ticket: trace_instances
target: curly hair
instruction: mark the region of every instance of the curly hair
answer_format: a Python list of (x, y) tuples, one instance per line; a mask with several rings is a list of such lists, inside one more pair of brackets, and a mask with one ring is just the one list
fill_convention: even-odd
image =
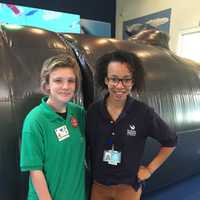
[(80, 85), (80, 70), (77, 61), (69, 54), (61, 54), (51, 57), (44, 61), (41, 71), (40, 76), (40, 83), (41, 89), (44, 94), (48, 94), (49, 92), (50, 91), (46, 91), (45, 87), (49, 82), (49, 76), (51, 73), (53, 71), (58, 68), (69, 68), (73, 69), (74, 73), (76, 77), (76, 93), (79, 89)]
[(129, 69), (132, 74), (133, 80), (134, 80), (134, 84), (132, 88), (132, 91), (137, 91), (138, 93), (142, 91), (144, 88), (144, 70), (141, 62), (139, 58), (133, 53), (128, 52), (126, 51), (119, 50), (112, 52), (104, 55), (97, 60), (96, 67), (95, 78), (97, 86), (98, 86), (102, 89), (107, 89), (107, 87), (105, 83), (105, 79), (107, 76), (107, 70), (109, 63), (114, 62), (127, 63), (127, 65)]

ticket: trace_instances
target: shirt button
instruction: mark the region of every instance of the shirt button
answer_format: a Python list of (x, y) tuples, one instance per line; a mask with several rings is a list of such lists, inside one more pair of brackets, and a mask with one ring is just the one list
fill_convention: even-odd
[(113, 131), (112, 133), (113, 137), (115, 134)]
[(113, 121), (110, 121), (111, 124), (113, 124)]

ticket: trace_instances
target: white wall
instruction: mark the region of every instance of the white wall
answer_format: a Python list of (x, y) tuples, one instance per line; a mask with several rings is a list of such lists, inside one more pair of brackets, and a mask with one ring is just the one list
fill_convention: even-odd
[(199, 26), (200, 18), (200, 0), (116, 0), (117, 5), (116, 18), (116, 36), (118, 39), (122, 39), (122, 27), (123, 21), (125, 21), (136, 18), (140, 17), (170, 8), (173, 10), (171, 10), (170, 35), (170, 48), (175, 52), (177, 48), (179, 32), (182, 30), (190, 28)]

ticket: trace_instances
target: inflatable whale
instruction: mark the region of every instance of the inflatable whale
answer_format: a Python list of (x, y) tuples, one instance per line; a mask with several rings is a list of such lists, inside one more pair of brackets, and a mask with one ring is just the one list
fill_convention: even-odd
[[(40, 102), (41, 93), (39, 86), (39, 75), (43, 61), (49, 57), (61, 53), (68, 53), (74, 56), (77, 60), (81, 69), (82, 81), (82, 88), (75, 101), (84, 105), (86, 109), (92, 101), (101, 96), (102, 91), (99, 90), (94, 83), (94, 73), (96, 60), (106, 52), (110, 52), (119, 49), (127, 50), (136, 54), (141, 60), (145, 70), (145, 90), (137, 94), (133, 94), (136, 98), (150, 105), (176, 132), (178, 136), (178, 144), (174, 153), (146, 184), (145, 192), (150, 192), (162, 188), (196, 174), (200, 173), (200, 96), (200, 65), (196, 63), (177, 56), (165, 46), (155, 44), (155, 43), (142, 42), (141, 38), (128, 41), (117, 40), (109, 38), (101, 38), (92, 36), (75, 34), (56, 33), (32, 27), (5, 25), (1, 25), (0, 38), (0, 147), (0, 197), (6, 200), (26, 200), (27, 180), (28, 174), (21, 174), (19, 167), (19, 159), (21, 132), (23, 120), (26, 114), (35, 106)], [(149, 138), (144, 154), (144, 158), (142, 162), (147, 163), (159, 148), (158, 144)]]

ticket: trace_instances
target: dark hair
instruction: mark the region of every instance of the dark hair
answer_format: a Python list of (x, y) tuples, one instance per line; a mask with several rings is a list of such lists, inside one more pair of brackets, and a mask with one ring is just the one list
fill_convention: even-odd
[(132, 74), (133, 80), (134, 80), (134, 84), (132, 90), (133, 91), (141, 92), (143, 90), (144, 86), (144, 70), (141, 62), (139, 58), (133, 53), (128, 52), (126, 51), (118, 50), (104, 55), (97, 60), (96, 67), (96, 71), (95, 76), (96, 84), (102, 89), (106, 89), (107, 87), (105, 83), (105, 79), (107, 76), (107, 70), (109, 63), (114, 62), (127, 63), (127, 65), (129, 69)]

